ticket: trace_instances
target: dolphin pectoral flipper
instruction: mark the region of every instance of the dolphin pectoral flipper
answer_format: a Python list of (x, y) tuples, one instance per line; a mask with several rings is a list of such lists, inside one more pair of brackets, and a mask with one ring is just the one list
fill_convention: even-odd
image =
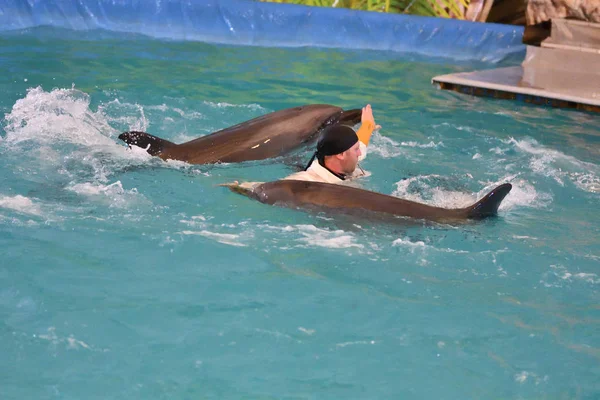
[(468, 208), (468, 218), (475, 219), (480, 219), (496, 215), (501, 202), (512, 189), (512, 185), (509, 183), (505, 183), (493, 189), (485, 196), (476, 203)]
[(129, 145), (134, 145), (145, 149), (150, 155), (154, 156), (158, 155), (167, 149), (176, 145), (176, 144), (141, 131), (128, 131), (121, 134), (118, 138)]

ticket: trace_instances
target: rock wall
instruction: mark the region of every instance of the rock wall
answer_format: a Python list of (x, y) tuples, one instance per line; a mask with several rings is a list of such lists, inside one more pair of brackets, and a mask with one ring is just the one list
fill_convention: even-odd
[(527, 3), (526, 17), (527, 25), (535, 25), (552, 19), (567, 18), (591, 22), (600, 23), (600, 0), (529, 0)]

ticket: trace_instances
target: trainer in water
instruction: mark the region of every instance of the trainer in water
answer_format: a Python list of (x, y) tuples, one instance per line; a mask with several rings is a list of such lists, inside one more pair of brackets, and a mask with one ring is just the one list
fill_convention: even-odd
[[(349, 180), (365, 176), (365, 172), (359, 167), (358, 162), (365, 159), (369, 142), (373, 132), (381, 127), (375, 123), (371, 105), (367, 104), (361, 111), (361, 125), (357, 132), (349, 126), (340, 124), (332, 125), (324, 129), (318, 140), (316, 149), (304, 170), (287, 176), (283, 180), (295, 180), (339, 184)], [(263, 182), (244, 182), (240, 184), (236, 182), (232, 185), (238, 185), (242, 188), (250, 190)]]
[(144, 149), (150, 154), (166, 160), (170, 159), (183, 161), (193, 164), (230, 163), (265, 159), (282, 156), (303, 146), (313, 143), (324, 128), (337, 124), (355, 124), (360, 121), (361, 109), (345, 111), (337, 106), (315, 104), (276, 111), (179, 145), (144, 132), (132, 131), (122, 133), (119, 138), (131, 146), (135, 145)]
[(316, 150), (304, 171), (293, 174), (285, 178), (289, 180), (299, 180), (330, 183), (340, 183), (345, 180), (359, 177), (365, 175), (364, 171), (358, 167), (358, 162), (365, 159), (370, 138), (374, 130), (378, 127), (375, 123), (371, 106), (367, 105), (362, 109), (360, 129), (356, 132), (349, 126), (338, 124), (326, 128), (317, 143)]

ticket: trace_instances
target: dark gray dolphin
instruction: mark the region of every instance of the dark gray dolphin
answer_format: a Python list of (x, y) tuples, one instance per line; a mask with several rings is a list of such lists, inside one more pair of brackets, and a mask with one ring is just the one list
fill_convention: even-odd
[(122, 133), (118, 138), (130, 145), (135, 145), (146, 149), (148, 153), (166, 160), (171, 159), (184, 161), (193, 164), (207, 164), (221, 162), (230, 163), (254, 160), (260, 160), (284, 155), (295, 149), (316, 139), (319, 132), (326, 126), (338, 123), (355, 124), (361, 121), (361, 109), (357, 109), (346, 111), (336, 106), (315, 104), (292, 108), (273, 112), (205, 136), (180, 144), (176, 144), (144, 132), (132, 131)]
[(474, 204), (465, 208), (451, 209), (442, 208), (348, 186), (324, 183), (292, 180), (281, 180), (260, 184), (252, 189), (244, 188), (236, 184), (226, 184), (232, 191), (242, 194), (266, 204), (282, 206), (292, 208), (302, 208), (312, 210), (330, 211), (353, 215), (362, 214), (367, 217), (376, 216), (389, 220), (396, 216), (450, 223), (474, 219), (481, 219), (496, 215), (499, 205), (512, 188), (510, 183), (499, 185)]

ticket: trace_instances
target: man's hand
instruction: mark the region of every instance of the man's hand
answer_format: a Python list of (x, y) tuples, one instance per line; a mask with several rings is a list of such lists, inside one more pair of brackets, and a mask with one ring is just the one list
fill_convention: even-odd
[(362, 108), (361, 123), (363, 123), (367, 121), (372, 122), (375, 127), (375, 131), (376, 130), (381, 128), (381, 126), (376, 124), (374, 118), (371, 105), (367, 104), (366, 106)]
[(362, 108), (361, 121), (361, 126), (357, 132), (356, 132), (359, 139), (364, 145), (368, 145), (373, 132), (376, 130), (381, 128), (382, 126), (376, 125), (373, 114), (372, 109), (370, 104), (368, 104)]

